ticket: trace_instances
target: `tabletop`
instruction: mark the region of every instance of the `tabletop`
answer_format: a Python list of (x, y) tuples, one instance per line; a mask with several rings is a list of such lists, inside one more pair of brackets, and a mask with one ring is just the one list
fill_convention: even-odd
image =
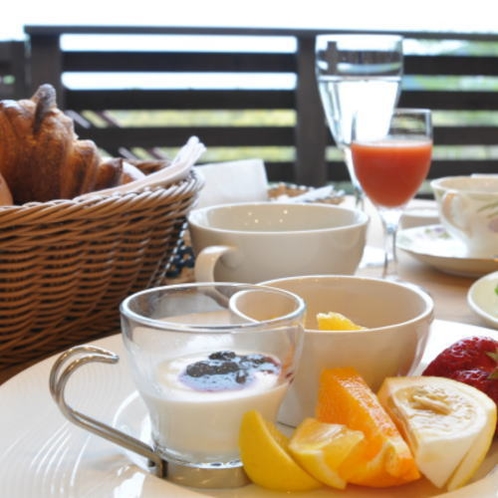
[[(152, 498), (168, 496), (195, 496), (188, 488), (182, 488), (150, 475), (138, 465), (137, 461), (105, 440), (85, 432), (63, 420), (50, 396), (47, 381), (53, 360), (49, 359), (23, 372), (2, 386), (3, 421), (0, 425), (0, 439), (5, 449), (0, 456), (0, 478), (2, 489), (12, 496), (67, 496), (75, 493), (79, 496), (146, 496)], [(450, 343), (470, 333), (482, 334), (491, 329), (479, 329), (483, 324), (466, 303), (467, 290), (476, 279), (449, 275), (425, 265), (399, 250), (399, 274), (402, 279), (424, 287), (434, 299), (436, 321), (422, 362)], [(131, 393), (131, 378), (126, 373), (126, 355), (122, 355), (122, 361), (108, 370), (109, 365), (94, 365), (94, 369), (87, 368), (72, 380), (74, 390), (68, 394), (83, 393), (88, 394), (82, 403), (81, 410), (105, 421), (112, 420), (116, 425), (131, 428), (131, 432), (143, 429), (137, 422), (136, 395)], [(481, 467), (480, 476), (476, 482), (458, 491), (458, 497), (495, 496), (498, 476), (488, 471), (496, 465), (498, 448), (495, 443)], [(368, 247), (382, 247), (382, 232), (380, 223), (373, 208), (367, 205), (367, 211), (371, 217), (368, 234)], [(124, 346), (118, 334), (101, 340), (97, 344), (121, 355)], [(382, 267), (359, 268), (358, 275), (380, 277)], [(241, 488), (241, 497), (261, 496), (253, 487)], [(383, 492), (383, 496), (400, 496), (394, 488), (392, 492)], [(226, 492), (212, 492), (208, 496), (230, 496)], [(0, 371), (0, 383), (7, 379), (7, 373)], [(423, 496), (416, 488), (409, 496)], [(317, 498), (331, 493), (317, 491)], [(360, 496), (355, 493), (348, 490), (347, 496)], [(352, 199), (346, 199), (345, 205), (352, 204)]]
[[(477, 277), (465, 277), (448, 274), (424, 264), (398, 248), (397, 252), (399, 277), (405, 281), (419, 285), (427, 291), (433, 299), (435, 304), (435, 318), (480, 326), (486, 326), (485, 322), (472, 311), (467, 303), (467, 293), (470, 287)], [(367, 245), (381, 248), (382, 244), (382, 228), (379, 219), (372, 206), (367, 203), (366, 208), (371, 217), (367, 239)], [(381, 277), (382, 267), (365, 267), (358, 270), (356, 274), (372, 277)], [(411, 202), (412, 207), (422, 207), (431, 206), (435, 201), (415, 200)], [(344, 205), (352, 205), (352, 199), (347, 198)]]
[[(401, 279), (418, 285), (425, 289), (435, 301), (435, 318), (442, 320), (485, 327), (486, 323), (472, 311), (467, 303), (467, 292), (476, 278), (463, 277), (447, 274), (428, 266), (398, 249), (398, 272)], [(367, 246), (380, 249), (382, 245), (382, 227), (374, 208), (367, 202), (365, 209), (370, 216), (370, 222), (367, 237)], [(360, 267), (357, 272), (358, 275), (373, 277), (380, 277), (382, 272), (382, 266), (374, 267)], [(0, 369), (0, 385), (24, 368), (22, 365), (4, 370)], [(411, 205), (415, 207), (431, 205), (434, 201), (420, 200), (414, 200)], [(348, 206), (353, 206), (353, 198), (347, 197), (341, 205)]]

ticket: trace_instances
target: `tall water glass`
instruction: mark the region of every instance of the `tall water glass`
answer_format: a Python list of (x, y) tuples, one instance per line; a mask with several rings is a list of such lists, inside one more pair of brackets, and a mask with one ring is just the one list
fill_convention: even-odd
[(323, 107), (331, 133), (338, 148), (342, 150), (354, 191), (357, 208), (362, 208), (364, 199), (362, 188), (356, 177), (352, 163), (350, 150), (352, 121), (354, 115), (360, 113), (390, 115), (397, 104), (401, 90), (401, 83), (403, 72), (403, 37), (394, 35), (361, 34), (343, 35), (324, 34), (316, 37), (315, 54), (316, 58), (315, 63), (316, 77)]

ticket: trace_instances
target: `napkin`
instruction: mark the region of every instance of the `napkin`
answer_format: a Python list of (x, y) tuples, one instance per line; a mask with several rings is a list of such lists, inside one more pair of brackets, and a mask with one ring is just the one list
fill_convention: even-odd
[(110, 196), (114, 194), (122, 194), (128, 192), (135, 192), (154, 187), (159, 185), (163, 186), (177, 182), (185, 178), (190, 172), (195, 163), (206, 150), (205, 146), (197, 137), (193, 136), (187, 142), (179, 151), (169, 166), (148, 175), (144, 175), (133, 181), (110, 188), (90, 192), (77, 197), (74, 199), (79, 201), (96, 196)]
[(228, 162), (206, 164), (196, 166), (196, 172), (200, 173), (204, 178), (205, 184), (200, 193), (198, 202), (196, 208), (204, 207), (217, 204), (222, 204), (265, 201), (268, 200), (268, 181), (264, 162), (260, 159), (248, 159)]

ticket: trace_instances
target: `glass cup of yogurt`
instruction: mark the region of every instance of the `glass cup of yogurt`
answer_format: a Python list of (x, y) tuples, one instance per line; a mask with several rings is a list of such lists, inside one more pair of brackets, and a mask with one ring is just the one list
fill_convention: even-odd
[[(148, 457), (156, 465), (156, 473), (174, 482), (195, 487), (216, 488), (241, 486), (247, 482), (239, 456), (238, 440), (240, 423), (244, 412), (258, 409), (269, 420), (275, 420), (282, 401), (293, 378), (302, 347), (305, 304), (301, 298), (287, 291), (266, 286), (231, 283), (195, 283), (167, 286), (145, 290), (127, 297), (120, 305), (122, 335), (134, 383), (146, 407), (150, 420), (152, 445), (148, 445), (103, 424), (86, 428)], [(64, 397), (56, 394), (62, 387), (57, 388), (57, 378), (62, 378), (64, 373), (53, 372), (52, 392), (65, 415), (71, 417), (71, 407), (61, 405)]]

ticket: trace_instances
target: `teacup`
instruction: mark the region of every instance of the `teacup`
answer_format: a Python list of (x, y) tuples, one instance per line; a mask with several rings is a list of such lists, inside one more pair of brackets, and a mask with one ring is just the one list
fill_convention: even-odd
[(196, 256), (195, 275), (197, 281), (226, 281), (256, 283), (264, 280), (288, 276), (312, 274), (353, 274), (357, 269), (363, 253), (369, 217), (362, 211), (329, 204), (261, 202), (219, 205), (193, 210), (188, 217), (192, 245)]
[(463, 243), (466, 249), (467, 256), (478, 258), (498, 258), (498, 175), (474, 175), (472, 176), (460, 176), (440, 178), (431, 182), (431, 186), (435, 195), (442, 224), (448, 233)]
[(204, 284), (173, 285), (141, 291), (125, 299), (121, 305), (122, 335), (135, 385), (146, 406), (150, 418), (152, 446), (72, 410), (64, 401), (64, 388), (68, 377), (77, 366), (92, 361), (116, 362), (117, 358), (111, 352), (91, 346), (76, 347), (62, 355), (52, 369), (50, 383), (52, 393), (63, 413), (73, 422), (99, 435), (139, 453), (155, 463), (157, 474), (174, 482), (195, 487), (213, 488), (236, 487), (248, 482), (239, 458), (238, 436), (242, 417), (248, 410), (259, 410), (267, 420), (275, 421), (281, 403), (293, 378), (302, 347), (305, 306), (303, 299), (287, 291), (268, 287), (230, 283)]

